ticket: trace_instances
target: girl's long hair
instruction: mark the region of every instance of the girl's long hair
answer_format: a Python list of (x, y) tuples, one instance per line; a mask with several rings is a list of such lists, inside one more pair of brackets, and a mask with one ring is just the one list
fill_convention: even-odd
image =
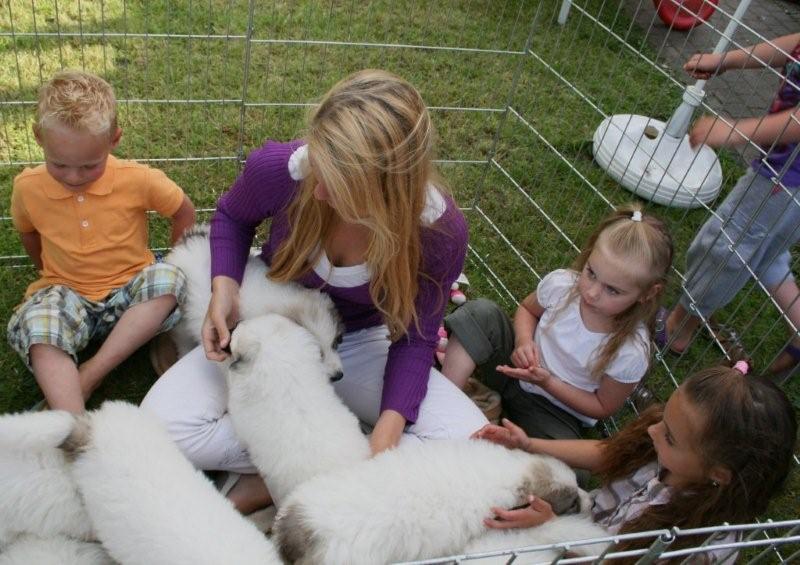
[[(310, 116), (306, 136), (312, 172), (304, 181), (288, 212), (292, 228), (289, 236), (277, 250), (272, 261), (270, 276), (277, 281), (289, 281), (308, 271), (319, 257), (337, 219), (365, 227), (370, 235), (365, 261), (371, 272), (369, 292), (374, 303), (383, 316), (393, 341), (404, 335), (411, 323), (418, 324), (418, 316), (414, 307), (421, 270), (421, 215), (425, 207), (428, 185), (446, 195), (448, 191), (433, 167), (434, 130), (426, 107), (418, 91), (406, 81), (385, 71), (363, 70), (344, 79), (331, 89)], [(314, 198), (314, 188), (321, 180), (329, 195), (329, 203)]]
[[(590, 237), (572, 266), (579, 274), (583, 271), (590, 255), (598, 244), (602, 244), (615, 255), (626, 258), (632, 265), (637, 265), (637, 271), (649, 273), (645, 280), (636, 281), (638, 288), (645, 293), (657, 283), (661, 287), (645, 301), (638, 301), (615, 318), (615, 330), (610, 334), (591, 369), (592, 374), (598, 381), (624, 343), (634, 334), (640, 323), (644, 322), (652, 336), (655, 319), (667, 281), (667, 275), (673, 259), (673, 244), (671, 236), (664, 222), (649, 214), (643, 214), (640, 204), (629, 204), (620, 207), (600, 223)], [(632, 220), (635, 211), (642, 215), (641, 221)], [(569, 300), (577, 299), (577, 283)], [(649, 340), (644, 346), (649, 351)]]
[[(781, 489), (790, 470), (797, 434), (797, 424), (793, 408), (783, 391), (765, 377), (746, 375), (731, 367), (714, 367), (699, 372), (686, 380), (679, 389), (705, 420), (698, 436), (693, 442), (707, 470), (718, 465), (731, 473), (731, 483), (717, 485), (710, 480), (690, 485), (673, 492), (667, 504), (649, 507), (638, 517), (622, 525), (619, 534), (674, 527), (689, 528), (718, 525), (724, 522), (737, 523), (750, 522), (766, 510), (769, 500)], [(663, 406), (653, 406), (641, 414), (638, 419), (602, 443), (603, 456), (599, 473), (604, 484), (628, 476), (642, 466), (657, 459), (653, 443), (648, 434), (648, 427), (659, 422), (663, 414)], [(649, 540), (631, 540), (620, 543), (615, 549), (620, 551), (649, 546)], [(704, 536), (699, 538), (681, 537), (671, 545), (671, 549), (698, 545)]]

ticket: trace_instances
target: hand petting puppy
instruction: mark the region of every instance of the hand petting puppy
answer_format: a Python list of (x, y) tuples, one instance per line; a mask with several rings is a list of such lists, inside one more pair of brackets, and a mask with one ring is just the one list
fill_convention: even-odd
[(543, 499), (529, 495), (527, 504), (510, 509), (504, 509), (496, 507), (491, 508), (494, 517), (484, 519), (484, 523), (488, 528), (497, 529), (504, 529), (527, 528), (538, 526), (554, 518), (555, 514), (552, 509), (551, 505)]

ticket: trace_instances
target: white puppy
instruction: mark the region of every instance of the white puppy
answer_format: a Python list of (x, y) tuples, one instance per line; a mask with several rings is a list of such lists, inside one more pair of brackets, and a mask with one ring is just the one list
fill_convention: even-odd
[(408, 444), (351, 467), (316, 477), (301, 485), (291, 494), (279, 511), (274, 529), (281, 554), (287, 561), (308, 564), (370, 564), (438, 557), (458, 553), (472, 540), (486, 531), (483, 520), (493, 506), (509, 508), (521, 504), (532, 494), (549, 502), (557, 514), (575, 513), (588, 508), (588, 495), (578, 488), (573, 470), (556, 459), (515, 451), (484, 441), (453, 440)]
[[(285, 316), (305, 327), (315, 335), (322, 348), (323, 361), (331, 374), (341, 370), (341, 364), (335, 350), (343, 332), (343, 327), (328, 296), (315, 290), (307, 289), (298, 284), (274, 282), (267, 277), (268, 268), (260, 258), (251, 254), (248, 260), (240, 290), (239, 307), (240, 318), (244, 320), (268, 313), (277, 313)], [(190, 229), (166, 257), (165, 261), (178, 266), (187, 277), (187, 293), (185, 301), (181, 308), (182, 318), (170, 333), (181, 357), (200, 343), (200, 331), (211, 297), (210, 274), (211, 270), (209, 229), (206, 224)]]
[(100, 544), (80, 541), (62, 536), (43, 538), (26, 535), (20, 537), (0, 553), (0, 565), (111, 565), (115, 563), (108, 555)]
[(64, 454), (58, 447), (72, 431), (75, 421), (70, 413), (62, 411), (30, 412), (0, 416), (0, 548), (9, 543), (19, 534), (27, 533), (45, 537), (61, 534), (83, 540), (93, 539), (92, 526), (68, 469)]
[(350, 465), (370, 457), (369, 443), (360, 430), (358, 420), (335, 393), (330, 381), (342, 375), (332, 375), (324, 360), (325, 348), (309, 330), (280, 315), (269, 314), (242, 321), (233, 332), (231, 343), (231, 363), (227, 369), (228, 409), (238, 437), (246, 447), (254, 463), (267, 483), (274, 501), (279, 505), (296, 486), (321, 473)]
[(187, 461), (154, 418), (135, 406), (122, 402), (106, 402), (101, 408), (80, 418), (73, 433), (65, 442), (64, 449), (73, 457), (72, 472), (100, 540), (111, 556), (122, 564), (216, 565), (222, 563), (253, 564), (276, 564), (280, 561), (270, 541), (236, 511), (228, 500), (221, 496), (207, 479)]

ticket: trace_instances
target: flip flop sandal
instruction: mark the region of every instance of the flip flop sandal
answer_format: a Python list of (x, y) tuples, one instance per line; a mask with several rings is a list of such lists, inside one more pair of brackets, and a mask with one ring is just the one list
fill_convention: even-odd
[(797, 371), (800, 366), (800, 347), (796, 346), (789, 342), (781, 351), (779, 356), (785, 353), (790, 356), (794, 363), (789, 367), (785, 369), (777, 371), (768, 371), (768, 376), (780, 385), (788, 381)]
[(723, 349), (727, 355), (733, 360), (748, 359), (749, 357), (746, 352), (744, 345), (737, 331), (730, 325), (710, 320), (708, 325), (711, 336)]
[(656, 315), (653, 340), (659, 350), (663, 353), (665, 352), (672, 355), (678, 356), (682, 355), (684, 351), (675, 350), (667, 346), (670, 340), (666, 327), (667, 318), (669, 317), (670, 311), (664, 307), (660, 307)]
[(45, 411), (49, 409), (46, 399), (42, 399), (33, 405), (28, 411), (31, 412), (38, 412)]

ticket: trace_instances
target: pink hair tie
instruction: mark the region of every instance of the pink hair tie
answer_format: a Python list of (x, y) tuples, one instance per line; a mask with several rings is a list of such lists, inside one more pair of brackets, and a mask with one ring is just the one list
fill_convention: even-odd
[(750, 368), (746, 360), (739, 360), (734, 364), (733, 369), (739, 371), (742, 375), (746, 375), (749, 371)]

